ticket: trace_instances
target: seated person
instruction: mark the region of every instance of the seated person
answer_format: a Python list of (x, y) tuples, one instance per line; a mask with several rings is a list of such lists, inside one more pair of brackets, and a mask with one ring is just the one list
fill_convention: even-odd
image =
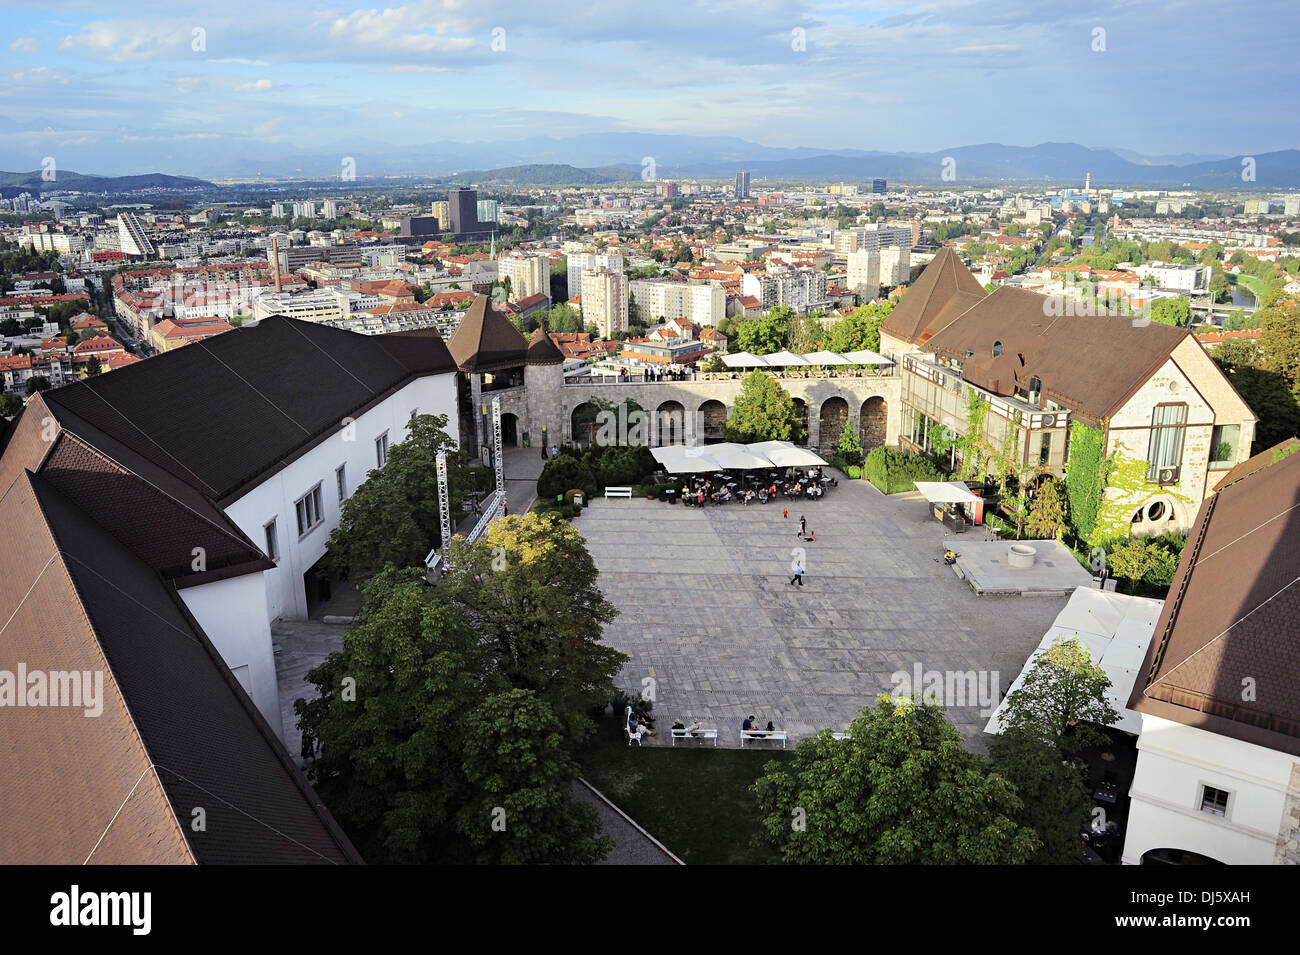
[(693, 736), (697, 736), (702, 732), (703, 728), (701, 722), (695, 719), (685, 730)]
[(751, 715), (744, 720), (742, 724), (742, 732), (748, 732), (753, 730), (756, 728), (754, 723), (755, 717)]
[(760, 503), (765, 504), (768, 502), (769, 496), (766, 487), (760, 491), (759, 497)]
[(685, 731), (687, 729), (679, 717), (674, 720), (671, 728), (674, 733)]
[(657, 735), (651, 728), (649, 724), (642, 718), (639, 722), (639, 735), (648, 735), (652, 737)]
[(944, 562), (949, 566), (954, 565), (960, 555), (950, 550), (946, 550), (943, 556)]

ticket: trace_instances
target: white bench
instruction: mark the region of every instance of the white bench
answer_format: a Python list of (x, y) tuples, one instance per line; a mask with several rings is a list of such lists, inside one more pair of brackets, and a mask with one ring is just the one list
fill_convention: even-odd
[(631, 715), (632, 711), (629, 705), (625, 710), (623, 727), (629, 748), (634, 740), (639, 747), (641, 744), (641, 733), (633, 733), (630, 728)]
[(631, 499), (633, 495), (633, 489), (629, 486), (622, 486), (618, 487), (606, 487), (604, 495), (606, 499), (613, 498), (622, 498)]
[(776, 730), (769, 731), (765, 730), (741, 730), (741, 746), (743, 749), (746, 739), (753, 740), (779, 740), (782, 745), (782, 749), (784, 749), (788, 734), (784, 731)]
[(685, 729), (673, 729), (671, 730), (674, 747), (677, 739), (689, 739), (694, 738), (712, 740), (715, 747), (717, 746), (717, 741), (718, 733), (716, 729), (702, 729), (692, 732)]

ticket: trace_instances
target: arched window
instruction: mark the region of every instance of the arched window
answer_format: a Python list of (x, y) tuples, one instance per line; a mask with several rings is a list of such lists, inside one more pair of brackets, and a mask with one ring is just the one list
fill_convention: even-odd
[(995, 341), (993, 348), (993, 356), (996, 357), (1002, 355), (1003, 351), (1003, 344), (999, 341)]

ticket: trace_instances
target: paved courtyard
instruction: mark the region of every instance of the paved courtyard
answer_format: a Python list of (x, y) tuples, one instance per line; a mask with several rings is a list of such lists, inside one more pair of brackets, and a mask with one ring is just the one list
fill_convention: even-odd
[[(605, 631), (605, 641), (632, 657), (617, 681), (630, 692), (640, 692), (644, 678), (653, 678), (658, 737), (645, 742), (666, 746), (671, 719), (697, 720), (719, 731), (719, 746), (739, 746), (739, 725), (749, 713), (790, 733), (791, 744), (826, 727), (840, 732), (879, 692), (892, 690), (896, 671), (983, 671), (992, 689), (990, 711), (1066, 602), (1065, 596), (978, 596), (939, 560), (947, 530), (933, 519), (918, 494), (887, 498), (865, 481), (842, 481), (819, 502), (792, 506), (789, 519), (782, 518), (782, 504), (736, 504), (698, 509), (641, 500), (596, 500), (575, 520), (600, 570), (599, 586), (622, 613)], [(967, 698), (969, 705), (950, 708), (949, 716), (972, 749), (985, 750), (980, 700)], [(804, 587), (790, 586), (790, 568), (796, 546), (806, 550)], [(801, 512), (818, 539), (805, 545), (795, 537)]]

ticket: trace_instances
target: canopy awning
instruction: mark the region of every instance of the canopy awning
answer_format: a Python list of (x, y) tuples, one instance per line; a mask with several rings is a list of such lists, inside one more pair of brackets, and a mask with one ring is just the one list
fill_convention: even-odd
[(979, 496), (970, 491), (963, 482), (927, 482), (917, 481), (914, 486), (930, 503), (946, 503), (965, 504), (981, 500)]
[(722, 355), (722, 361), (728, 368), (768, 367), (768, 362), (764, 357), (745, 352)]
[(799, 447), (790, 442), (774, 440), (747, 445), (750, 451), (764, 456), (777, 468), (823, 466), (827, 463), (816, 454), (804, 448)]
[[(1163, 605), (1163, 601), (1080, 587), (1075, 589), (1068, 603), (1058, 616), (1007, 691), (1007, 697), (1019, 689), (1037, 658), (1059, 640), (1075, 640), (1087, 651), (1092, 661), (1104, 671), (1111, 684), (1103, 694), (1120, 717), (1113, 727), (1136, 736), (1141, 732), (1141, 716), (1126, 706), (1138, 678)], [(988, 733), (1000, 732), (1005, 697), (992, 714), (985, 728)]]
[(735, 443), (721, 443), (708, 446), (704, 449), (709, 459), (715, 461), (722, 470), (745, 470), (771, 467), (772, 463), (767, 456), (761, 455), (748, 446)]
[(845, 355), (825, 350), (815, 352), (803, 355), (804, 359), (810, 364), (824, 366), (854, 364)]
[(874, 351), (867, 349), (863, 349), (846, 353), (844, 355), (850, 364), (861, 365), (887, 365), (894, 364), (893, 361)]
[(804, 366), (811, 364), (804, 356), (795, 354), (789, 351), (780, 352), (764, 356), (768, 365), (773, 367)]

